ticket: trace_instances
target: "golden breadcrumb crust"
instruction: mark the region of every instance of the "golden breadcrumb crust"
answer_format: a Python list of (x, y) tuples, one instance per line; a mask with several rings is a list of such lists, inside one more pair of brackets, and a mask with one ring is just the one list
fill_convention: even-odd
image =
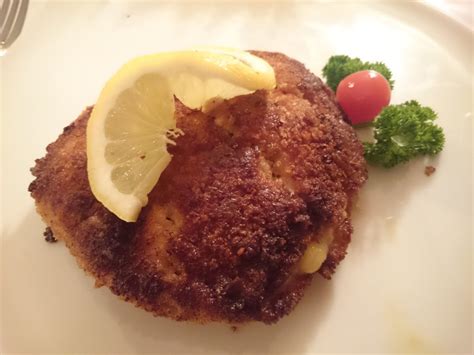
[(328, 257), (319, 272), (328, 279), (345, 255), (351, 236), (350, 209), (352, 200), (366, 179), (367, 174), (362, 147), (350, 125), (346, 123), (330, 89), (300, 63), (280, 53), (254, 52), (272, 65), (276, 72), (277, 88), (215, 104), (206, 114), (188, 109), (178, 102), (176, 113), (178, 126), (184, 133), (170, 149), (174, 157), (149, 197), (149, 203), (142, 211), (136, 224), (123, 222), (101, 205), (91, 193), (86, 170), (86, 127), (92, 108), (88, 108), (48, 147), (46, 157), (37, 160), (32, 172), (36, 178), (29, 187), (39, 213), (58, 239), (63, 240), (82, 268), (95, 277), (98, 285), (105, 285), (122, 298), (157, 315), (169, 317), (177, 320), (238, 322), (255, 321), (273, 323), (291, 311), (301, 298), (313, 275), (300, 274), (297, 265), (308, 243), (319, 238), (322, 230), (332, 229), (335, 233)]

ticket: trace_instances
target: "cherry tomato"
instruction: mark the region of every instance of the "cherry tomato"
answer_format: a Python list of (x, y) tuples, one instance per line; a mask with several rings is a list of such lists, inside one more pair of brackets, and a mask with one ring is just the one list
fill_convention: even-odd
[(390, 103), (391, 91), (389, 83), (383, 75), (373, 70), (364, 70), (352, 74), (343, 79), (339, 84), (336, 91), (336, 97), (340, 105), (347, 115), (351, 123), (355, 125), (372, 121), (382, 110), (386, 106)]

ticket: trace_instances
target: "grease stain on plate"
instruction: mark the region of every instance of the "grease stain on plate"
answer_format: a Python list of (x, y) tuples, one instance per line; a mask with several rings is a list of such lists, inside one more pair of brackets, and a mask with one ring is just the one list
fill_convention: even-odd
[(385, 308), (385, 314), (387, 321), (387, 337), (393, 352), (395, 353), (412, 354), (430, 354), (439, 353), (434, 345), (427, 337), (423, 335), (421, 330), (417, 328), (414, 324), (410, 322), (409, 315), (402, 311), (401, 307), (398, 306), (393, 303), (389, 303)]

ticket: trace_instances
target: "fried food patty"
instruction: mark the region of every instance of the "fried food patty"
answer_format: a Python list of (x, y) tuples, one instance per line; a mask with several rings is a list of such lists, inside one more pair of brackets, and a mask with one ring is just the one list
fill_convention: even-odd
[(36, 178), (29, 187), (39, 213), (58, 239), (64, 241), (82, 268), (95, 278), (98, 286), (106, 285), (116, 295), (158, 316), (201, 322), (216, 321), (235, 323), (250, 321), (275, 322), (292, 310), (301, 298), (313, 275), (300, 272), (299, 263), (309, 243), (319, 240), (329, 229), (333, 236), (328, 255), (318, 273), (328, 279), (344, 256), (351, 237), (350, 209), (352, 200), (367, 177), (362, 147), (350, 125), (346, 123), (330, 89), (300, 63), (280, 53), (252, 52), (268, 61), (275, 68), (277, 88), (217, 103), (205, 113), (189, 109), (177, 102), (176, 115), (178, 126), (184, 133), (170, 150), (174, 157), (149, 196), (149, 204), (142, 210), (137, 223), (126, 223), (104, 208), (91, 193), (86, 170), (86, 127), (92, 108), (88, 108), (48, 147), (46, 157), (37, 160), (32, 172)]

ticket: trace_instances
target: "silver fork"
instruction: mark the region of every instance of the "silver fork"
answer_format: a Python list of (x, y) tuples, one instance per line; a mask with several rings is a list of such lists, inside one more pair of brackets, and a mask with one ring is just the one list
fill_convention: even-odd
[(24, 23), (28, 7), (29, 0), (3, 0), (3, 2), (0, 11), (0, 56), (4, 54), (7, 48), (10, 47), (20, 34)]

